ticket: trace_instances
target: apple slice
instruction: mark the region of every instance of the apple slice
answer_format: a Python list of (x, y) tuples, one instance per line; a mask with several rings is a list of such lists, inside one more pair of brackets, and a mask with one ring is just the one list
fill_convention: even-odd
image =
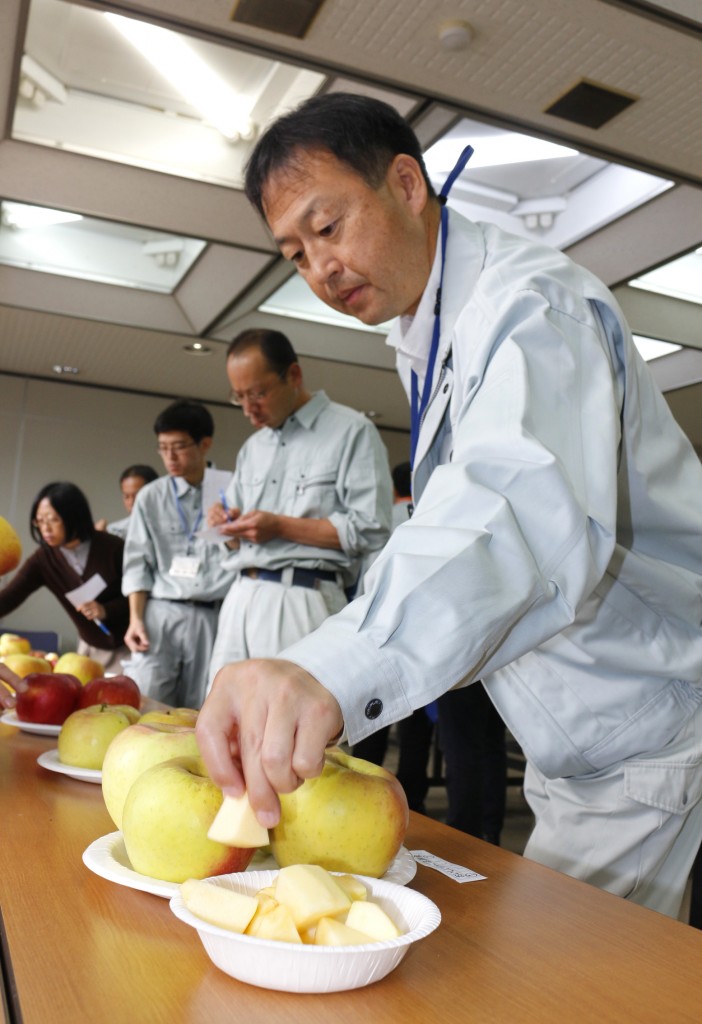
[(211, 840), (227, 845), (239, 848), (258, 848), (268, 845), (269, 841), (268, 831), (260, 825), (251, 807), (247, 793), (239, 797), (225, 796), (220, 808), (209, 829), (208, 836)]
[(348, 909), (351, 904), (350, 899), (326, 870), (318, 865), (307, 864), (285, 866), (279, 872), (275, 885), (275, 898), (290, 909), (297, 929), (302, 933), (316, 923), (321, 917), (337, 915)]
[(322, 917), (317, 924), (314, 941), (315, 945), (335, 946), (348, 945), (363, 945), (377, 940), (339, 921), (329, 917)]
[(343, 874), (334, 876), (336, 882), (339, 886), (347, 895), (351, 901), (363, 900), (364, 902), (368, 897), (368, 891), (364, 883), (354, 876), (349, 874)]
[(295, 925), (292, 915), (288, 907), (279, 904), (269, 910), (259, 915), (255, 915), (246, 930), (246, 934), (258, 938), (300, 944), (302, 940)]
[(392, 920), (378, 904), (368, 901), (358, 901), (353, 903), (344, 921), (347, 926), (367, 935), (373, 940), (382, 941), (397, 938), (401, 933)]
[(184, 904), (193, 914), (212, 924), (237, 933), (244, 933), (255, 914), (259, 904), (255, 897), (239, 893), (209, 882), (191, 878), (182, 883), (180, 888)]

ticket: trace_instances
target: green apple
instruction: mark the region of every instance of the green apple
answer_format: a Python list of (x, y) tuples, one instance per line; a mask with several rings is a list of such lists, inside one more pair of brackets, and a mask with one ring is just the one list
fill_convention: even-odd
[(50, 673), (55, 670), (48, 660), (28, 654), (20, 653), (14, 653), (2, 656), (1, 661), (17, 675), (23, 678), (32, 673)]
[(10, 654), (31, 654), (31, 643), (27, 638), (11, 633), (3, 633), (0, 637), (0, 656), (4, 656)]
[(91, 706), (75, 711), (65, 719), (58, 736), (58, 757), (62, 763), (84, 768), (101, 769), (106, 751), (114, 738), (122, 731), (138, 720), (139, 712), (127, 705), (113, 705), (101, 704)]
[(281, 868), (293, 864), (318, 864), (329, 870), (379, 877), (386, 871), (401, 847), (409, 821), (409, 811), (405, 793), (395, 776), (384, 768), (347, 754), (336, 748), (327, 749), (322, 775), (307, 780), (292, 793), (280, 795), (281, 817), (279, 824), (270, 831), (272, 853)]
[(199, 752), (194, 729), (183, 726), (157, 723), (144, 724), (140, 721), (122, 732), (110, 745), (102, 765), (102, 793), (108, 811), (118, 829), (122, 827), (122, 812), (127, 795), (132, 784), (141, 773), (157, 763), (181, 756), (198, 756)]
[(233, 848), (209, 839), (207, 833), (223, 799), (221, 791), (209, 777), (201, 757), (186, 756), (164, 761), (147, 769), (133, 782), (126, 799), (122, 816), (122, 829), (125, 847), (132, 868), (142, 874), (162, 880), (181, 883), (190, 878), (200, 879), (219, 874), (245, 870), (255, 850)]
[(198, 710), (187, 708), (164, 708), (148, 711), (142, 715), (141, 720), (144, 724), (153, 723), (157, 723), (184, 726), (194, 728), (198, 717)]
[(0, 516), (0, 577), (14, 570), (20, 563), (22, 551), (21, 543), (15, 529), (4, 517)]
[(102, 678), (104, 674), (104, 668), (100, 663), (93, 659), (75, 652), (68, 652), (60, 656), (54, 666), (54, 671), (73, 675), (84, 685), (94, 679)]

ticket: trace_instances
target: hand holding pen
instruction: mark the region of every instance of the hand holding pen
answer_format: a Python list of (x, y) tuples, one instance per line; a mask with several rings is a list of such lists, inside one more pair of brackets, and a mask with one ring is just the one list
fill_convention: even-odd
[(105, 616), (105, 607), (96, 601), (90, 601), (78, 606), (77, 611), (84, 615), (88, 620), (92, 622), (107, 636), (112, 636), (111, 632), (104, 624), (103, 619)]

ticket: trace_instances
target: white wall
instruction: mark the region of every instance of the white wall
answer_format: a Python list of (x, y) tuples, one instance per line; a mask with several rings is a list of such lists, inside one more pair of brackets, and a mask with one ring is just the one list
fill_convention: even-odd
[[(78, 485), (88, 498), (95, 518), (119, 519), (125, 514), (117, 481), (122, 470), (132, 463), (147, 463), (161, 473), (162, 467), (152, 426), (157, 414), (169, 404), (170, 399), (107, 390), (74, 384), (0, 375), (0, 514), (13, 524), (20, 535), (25, 558), (37, 547), (29, 532), (29, 513), (34, 497), (46, 483), (65, 479)], [(13, 630), (53, 630), (59, 633), (63, 650), (73, 650), (77, 641), (74, 627), (53, 596), (43, 589), (26, 601), (23, 606), (5, 618), (3, 625)], [(218, 468), (233, 468), (238, 449), (252, 431), (242, 413), (233, 407), (208, 405), (216, 423), (211, 458)], [(409, 441), (406, 434), (381, 431), (392, 465), (408, 458)]]

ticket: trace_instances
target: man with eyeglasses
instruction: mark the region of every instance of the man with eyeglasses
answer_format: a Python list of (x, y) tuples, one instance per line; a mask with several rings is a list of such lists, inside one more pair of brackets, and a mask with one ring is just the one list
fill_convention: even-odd
[(204, 698), (208, 666), (216, 631), (219, 606), (233, 579), (233, 572), (224, 566), (221, 546), (211, 545), (196, 535), (204, 524), (203, 487), (214, 430), (213, 417), (201, 403), (181, 399), (168, 406), (155, 420), (154, 430), (167, 475), (147, 484), (138, 492), (130, 519), (125, 545), (122, 589), (129, 599), (130, 621), (124, 640), (133, 653), (126, 670), (146, 695), (171, 705), (199, 708)]
[(247, 658), (272, 656), (313, 629), (347, 603), (345, 592), (356, 580), (364, 556), (383, 547), (389, 535), (391, 518), (391, 480), (386, 450), (374, 425), (362, 414), (330, 400), (323, 391), (312, 394), (306, 389), (295, 351), (287, 337), (278, 331), (255, 329), (242, 332), (230, 345), (226, 359), (233, 404), (239, 405), (256, 430), (239, 452), (234, 475), (226, 495), (227, 507), (220, 503), (210, 511), (209, 522), (218, 526), (233, 550), (225, 565), (237, 574), (222, 607), (210, 669), (211, 680), (222, 665)]

